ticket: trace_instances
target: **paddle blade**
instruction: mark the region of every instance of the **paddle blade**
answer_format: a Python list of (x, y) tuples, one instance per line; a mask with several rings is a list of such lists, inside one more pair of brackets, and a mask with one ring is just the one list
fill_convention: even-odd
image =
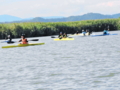
[(51, 38), (55, 38), (57, 37), (51, 36)]
[(12, 44), (16, 42), (12, 41), (11, 42), (7, 42), (8, 44)]
[(32, 40), (27, 40), (30, 41), (39, 41), (39, 39), (30, 39)]

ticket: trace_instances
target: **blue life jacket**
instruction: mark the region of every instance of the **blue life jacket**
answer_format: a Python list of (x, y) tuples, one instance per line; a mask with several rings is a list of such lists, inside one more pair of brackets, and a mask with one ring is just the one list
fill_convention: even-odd
[(109, 34), (107, 30), (105, 30), (104, 29), (103, 34)]

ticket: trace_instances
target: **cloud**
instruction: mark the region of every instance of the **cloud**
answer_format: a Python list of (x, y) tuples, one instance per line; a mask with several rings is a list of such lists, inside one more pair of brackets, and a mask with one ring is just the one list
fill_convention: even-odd
[(113, 0), (115, 1), (109, 0), (90, 0), (92, 1), (84, 0), (0, 0), (0, 14), (6, 14), (20, 17), (25, 18), (31, 17), (35, 17), (52, 16), (64, 16), (79, 15), (91, 12), (96, 12), (106, 14), (110, 14), (119, 13), (119, 9), (117, 8), (120, 8), (120, 1), (118, 0)]

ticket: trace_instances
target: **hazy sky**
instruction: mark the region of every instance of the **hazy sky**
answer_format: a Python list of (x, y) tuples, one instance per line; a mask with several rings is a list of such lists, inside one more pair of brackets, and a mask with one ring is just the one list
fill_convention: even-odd
[(120, 13), (120, 0), (0, 0), (0, 15), (6, 14), (23, 18), (35, 17), (39, 17), (54, 16), (64, 16), (81, 15), (92, 12), (94, 13), (109, 14), (113, 14)]

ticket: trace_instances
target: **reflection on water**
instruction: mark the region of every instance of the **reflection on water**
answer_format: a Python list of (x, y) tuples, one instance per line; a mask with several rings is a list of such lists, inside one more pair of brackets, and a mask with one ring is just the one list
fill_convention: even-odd
[[(31, 46), (27, 47), (23, 47), (4, 49), (1, 48), (0, 51), (0, 89), (3, 90), (119, 90), (120, 88), (120, 78), (119, 80), (120, 72), (120, 64), (119, 66), (120, 60), (120, 44), (119, 39), (120, 37), (120, 31), (115, 31), (117, 32), (110, 32), (113, 33), (118, 33), (119, 35), (113, 36), (90, 37), (86, 37), (74, 36), (75, 40), (71, 41), (53, 41), (53, 38), (47, 37), (36, 37), (40, 39), (37, 42), (45, 42), (45, 45)], [(1, 43), (0, 46), (4, 46), (8, 44), (5, 43)], [(35, 43), (36, 42), (31, 42), (31, 43)], [(19, 39), (15, 39), (16, 41)]]

